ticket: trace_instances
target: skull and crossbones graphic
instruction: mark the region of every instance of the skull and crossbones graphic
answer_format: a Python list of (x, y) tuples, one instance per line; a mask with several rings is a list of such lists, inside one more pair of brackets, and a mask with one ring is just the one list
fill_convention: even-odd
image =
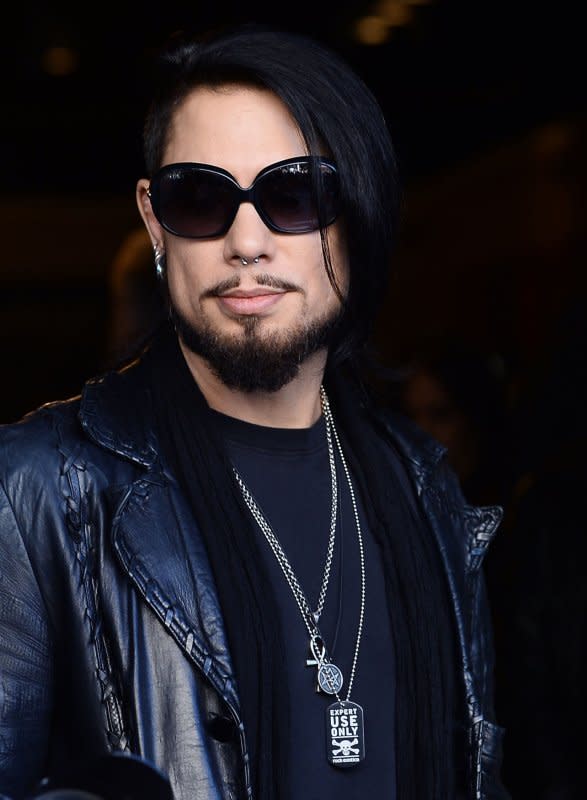
[(358, 755), (360, 751), (355, 746), (359, 740), (355, 738), (351, 740), (344, 740), (336, 742), (333, 742), (333, 747), (340, 748), (337, 750), (333, 750), (333, 756), (341, 756)]

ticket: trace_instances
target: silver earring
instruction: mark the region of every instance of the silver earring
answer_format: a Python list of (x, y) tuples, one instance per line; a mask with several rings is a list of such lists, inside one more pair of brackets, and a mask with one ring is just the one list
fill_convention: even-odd
[(154, 245), (154, 257), (156, 274), (158, 279), (163, 279), (165, 275), (166, 263), (166, 259), (164, 250), (160, 249), (158, 245)]

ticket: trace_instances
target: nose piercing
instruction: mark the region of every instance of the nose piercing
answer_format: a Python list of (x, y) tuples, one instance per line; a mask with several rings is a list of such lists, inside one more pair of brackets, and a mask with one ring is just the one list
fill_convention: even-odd
[[(241, 264), (246, 267), (249, 263), (249, 262), (246, 258), (242, 257), (240, 257)], [(258, 256), (253, 259), (254, 263), (258, 264), (260, 259)]]

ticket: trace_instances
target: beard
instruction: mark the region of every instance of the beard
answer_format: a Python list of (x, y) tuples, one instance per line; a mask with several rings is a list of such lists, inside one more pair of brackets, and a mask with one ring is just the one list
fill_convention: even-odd
[(253, 315), (244, 315), (238, 319), (242, 329), (241, 333), (224, 335), (212, 329), (208, 320), (188, 321), (171, 301), (169, 309), (171, 319), (180, 338), (188, 349), (205, 360), (215, 375), (229, 388), (249, 393), (256, 392), (276, 392), (298, 375), (300, 367), (309, 356), (323, 349), (327, 349), (332, 342), (341, 316), (341, 309), (337, 307), (321, 318), (287, 329), (264, 335), (260, 335), (261, 318)]

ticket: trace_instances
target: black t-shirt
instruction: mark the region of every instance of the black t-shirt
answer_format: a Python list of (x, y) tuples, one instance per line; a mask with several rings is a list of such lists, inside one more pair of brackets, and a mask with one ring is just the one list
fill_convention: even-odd
[[(370, 534), (356, 481), (354, 485), (364, 545), (366, 577), (365, 617), (359, 653), (350, 699), (364, 709), (365, 758), (362, 763), (344, 768), (331, 765), (327, 758), (327, 709), (337, 698), (316, 691), (317, 670), (305, 662), (310, 658), (309, 635), (287, 580), (260, 528), (261, 549), (273, 589), (285, 647), (283, 678), (289, 688), (290, 708), (288, 728), (282, 731), (289, 745), (291, 800), (323, 800), (327, 798), (358, 800), (373, 797), (395, 800), (395, 674), (390, 615), (386, 598), (383, 568), (378, 545)], [(326, 557), (331, 516), (331, 478), (324, 418), (308, 429), (276, 429), (250, 424), (212, 411), (222, 431), (232, 461), (272, 529), (288, 559), (312, 609), (316, 609)], [(348, 486), (338, 454), (336, 460), (340, 504), (329, 585), (320, 625), (331, 660), (341, 669), (345, 682), (338, 696), (347, 700), (348, 682), (354, 655), (361, 603), (360, 559), (356, 525)]]

